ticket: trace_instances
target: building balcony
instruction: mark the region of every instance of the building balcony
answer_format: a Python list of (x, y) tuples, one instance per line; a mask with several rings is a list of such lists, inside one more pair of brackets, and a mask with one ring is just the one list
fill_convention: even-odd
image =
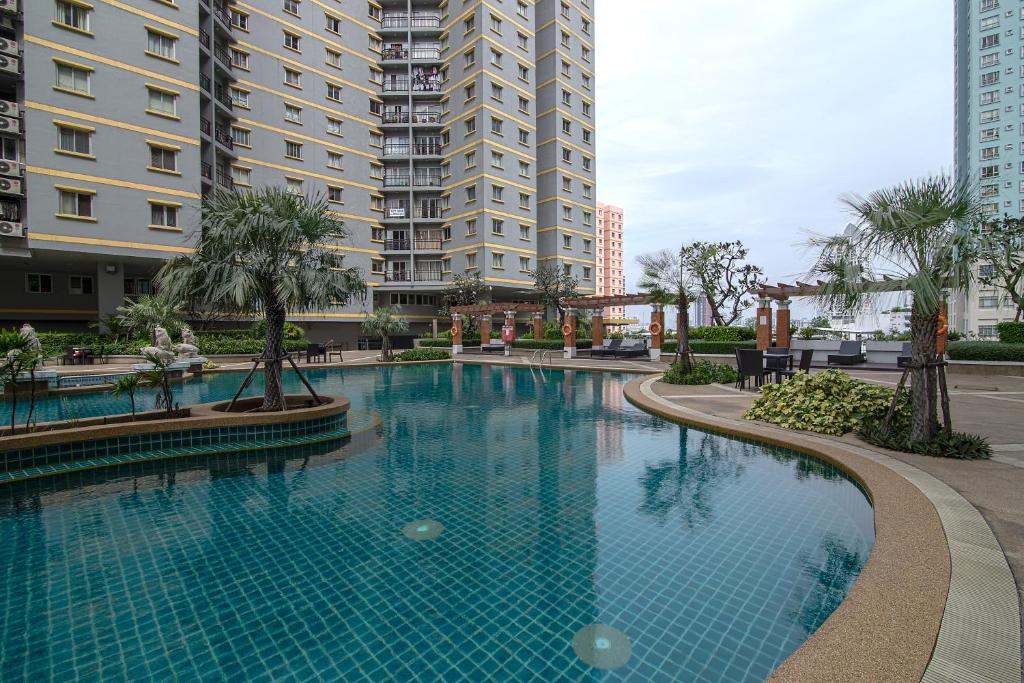
[(426, 30), (440, 30), (440, 16), (415, 15), (410, 18), (407, 14), (395, 14), (393, 15), (386, 15), (382, 18), (381, 25), (381, 30), (386, 31), (402, 30), (408, 28)]
[(209, 138), (212, 138), (212, 133), (213, 129), (211, 121), (208, 118), (202, 117), (200, 119), (200, 133)]
[(383, 152), (385, 157), (407, 157), (411, 154), (413, 156), (441, 156), (441, 145), (438, 143), (431, 143), (415, 142), (411, 144), (405, 143), (386, 143)]
[(199, 79), (201, 89), (207, 93), (213, 93), (212, 82), (210, 77), (204, 74), (200, 74)]
[(215, 93), (214, 97), (217, 103), (233, 115), (233, 103), (226, 89), (222, 86), (218, 84), (215, 88)]
[(233, 150), (233, 139), (230, 133), (222, 126), (217, 125), (215, 130), (214, 139), (218, 144), (229, 150)]
[(229, 35), (231, 34), (231, 18), (230, 11), (226, 2), (219, 0), (213, 3), (212, 11), (215, 25)]
[(411, 247), (411, 242), (407, 239), (401, 239), (395, 240), (393, 239), (384, 241), (384, 251), (408, 251)]
[(230, 190), (234, 190), (233, 180), (229, 172), (225, 169), (218, 168), (216, 172), (216, 180), (218, 185), (225, 189)]
[(441, 270), (416, 270), (414, 273), (414, 279), (418, 282), (440, 282), (443, 278)]
[(410, 273), (407, 271), (388, 271), (384, 273), (385, 278), (385, 282), (411, 282)]
[(442, 179), (439, 171), (435, 174), (424, 174), (418, 173), (413, 175), (413, 185), (420, 187), (442, 187)]
[(443, 241), (440, 239), (418, 238), (413, 240), (413, 246), (418, 251), (439, 251), (443, 250)]
[(204, 182), (208, 183), (212, 183), (213, 178), (213, 174), (212, 165), (207, 162), (201, 162), (201, 177)]
[(412, 82), (407, 78), (398, 78), (387, 80), (382, 84), (382, 93), (386, 95), (391, 94), (405, 94), (411, 91), (413, 95), (421, 94), (426, 95), (440, 95), (442, 91), (439, 77), (427, 75), (413, 77)]
[(385, 175), (383, 179), (383, 187), (409, 187), (411, 183), (411, 176), (407, 175)]
[(421, 111), (410, 112), (403, 110), (385, 109), (382, 119), (383, 125), (407, 125), (411, 124), (414, 126), (441, 126), (441, 110)]

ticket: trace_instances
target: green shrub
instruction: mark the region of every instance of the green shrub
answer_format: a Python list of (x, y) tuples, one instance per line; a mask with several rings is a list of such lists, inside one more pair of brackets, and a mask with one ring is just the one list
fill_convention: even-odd
[[(751, 341), (710, 341), (694, 340), (690, 339), (689, 345), (694, 354), (732, 354), (738, 348), (755, 348), (757, 342)], [(678, 343), (675, 341), (666, 341), (662, 347), (663, 353), (676, 353)]]
[(1010, 344), (1024, 344), (1024, 322), (1014, 321), (1005, 321), (997, 324), (999, 342)]
[(418, 347), (425, 348), (450, 348), (452, 345), (451, 338), (423, 338), (416, 340)]
[(967, 433), (940, 431), (933, 440), (925, 442), (909, 440), (909, 425), (891, 429), (886, 436), (874, 421), (866, 421), (858, 431), (858, 436), (871, 444), (889, 449), (937, 457), (946, 457), (958, 459), (989, 459), (992, 455), (992, 448), (984, 437)]
[[(892, 400), (894, 390), (858, 380), (839, 370), (829, 370), (815, 375), (800, 373), (780, 384), (766, 384), (761, 389), (761, 394), (745, 415), (745, 419), (766, 421), (790, 429), (804, 430), (833, 435), (841, 435), (860, 428), (865, 422), (883, 419)], [(905, 392), (898, 406), (897, 421), (909, 420), (909, 397)]]
[[(108, 337), (91, 333), (40, 333), (39, 338), (43, 347), (43, 352), (48, 356), (62, 355), (66, 346), (88, 346), (99, 352), (101, 349), (104, 355), (139, 355), (142, 347), (151, 345), (150, 339), (139, 339), (124, 341), (115, 341)], [(257, 354), (263, 351), (264, 341), (263, 337), (252, 337), (251, 332), (245, 331), (251, 336), (240, 336), (233, 331), (228, 333), (212, 332), (195, 333), (201, 355), (232, 354)], [(306, 347), (305, 338), (293, 339), (286, 338), (284, 343), (286, 351), (293, 352), (304, 351)]]
[(663, 377), (662, 381), (670, 384), (687, 385), (705, 385), (715, 383), (727, 384), (736, 382), (738, 376), (736, 370), (729, 365), (707, 361), (698, 361), (692, 365), (692, 372), (684, 374), (681, 364), (673, 363)]
[(451, 355), (448, 351), (437, 348), (423, 347), (419, 348), (407, 350), (395, 355), (394, 360), (399, 362), (441, 360), (450, 359)]
[(705, 341), (747, 341), (756, 339), (756, 330), (752, 327), (724, 326), (707, 326), (690, 328), (689, 335), (691, 339), (697, 339)]
[[(298, 325), (294, 323), (286, 321), (284, 327), (284, 340), (301, 340), (305, 338), (305, 331)], [(249, 330), (245, 330), (242, 336), (246, 336), (254, 338), (265, 338), (266, 332), (266, 319), (260, 318), (253, 322)]]
[(1011, 343), (975, 341), (951, 342), (947, 347), (947, 353), (950, 359), (957, 360), (988, 361), (1011, 361), (1024, 362), (1024, 343)]

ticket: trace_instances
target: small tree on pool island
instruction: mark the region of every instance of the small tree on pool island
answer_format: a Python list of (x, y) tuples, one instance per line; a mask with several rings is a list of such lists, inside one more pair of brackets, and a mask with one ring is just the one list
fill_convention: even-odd
[(192, 254), (178, 256), (161, 269), (157, 281), (169, 298), (191, 308), (197, 303), (204, 309), (223, 310), (250, 316), (262, 315), (267, 321), (263, 357), (265, 369), (264, 412), (286, 409), (281, 377), (284, 348), (284, 327), (286, 314), (313, 311), (345, 304), (355, 297), (365, 298), (366, 286), (359, 268), (346, 268), (338, 244), (348, 237), (342, 221), (329, 210), (329, 205), (322, 196), (307, 197), (270, 187), (247, 192), (217, 191), (203, 202), (199, 232)]
[(968, 287), (972, 279), (976, 244), (976, 229), (981, 217), (979, 200), (970, 186), (947, 175), (937, 175), (876, 191), (867, 196), (847, 195), (841, 200), (853, 215), (854, 223), (841, 235), (811, 238), (808, 245), (820, 252), (809, 276), (826, 281), (819, 294), (821, 304), (826, 310), (855, 311), (878, 291), (865, 286), (866, 282), (889, 278), (906, 281), (906, 287), (912, 294), (911, 323), (912, 348), (911, 373), (912, 418), (909, 439), (914, 442), (930, 442), (938, 433), (936, 390), (936, 341), (941, 306), (945, 289), (956, 290)]
[(553, 263), (542, 263), (531, 274), (534, 278), (534, 289), (538, 292), (540, 303), (547, 307), (557, 309), (559, 324), (564, 323), (565, 308), (560, 300), (578, 296), (578, 281), (576, 277), (565, 272), (560, 265)]
[(690, 274), (685, 270), (681, 261), (681, 252), (665, 249), (654, 253), (641, 255), (636, 259), (642, 270), (642, 275), (638, 284), (640, 288), (650, 293), (652, 302), (677, 306), (677, 333), (678, 341), (675, 362), (679, 363), (684, 375), (691, 371), (690, 353), (688, 336), (689, 322), (689, 307), (694, 285)]
[(389, 337), (409, 330), (407, 321), (397, 316), (399, 308), (381, 307), (371, 312), (361, 325), (363, 333), (381, 338), (381, 353), (380, 358), (381, 362), (388, 362), (393, 359), (393, 355)]

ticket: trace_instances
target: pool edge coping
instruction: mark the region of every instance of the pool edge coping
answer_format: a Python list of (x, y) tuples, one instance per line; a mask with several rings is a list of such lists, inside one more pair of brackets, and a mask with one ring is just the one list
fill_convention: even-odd
[[(951, 487), (924, 471), (875, 450), (767, 425), (711, 415), (669, 402), (650, 389), (660, 376), (631, 379), (624, 388), (624, 396), (637, 407), (665, 418), (717, 432), (790, 448), (832, 462), (863, 484), (876, 509), (876, 532), (881, 526), (887, 533), (876, 535), (876, 544), (847, 599), (806, 642), (786, 659), (769, 678), (773, 681), (898, 680), (949, 683), (966, 680), (996, 683), (1020, 682), (1020, 608), (1014, 579), (1002, 550), (980, 513)], [(916, 595), (925, 623), (913, 618), (918, 644), (913, 652), (902, 652), (906, 664), (878, 679), (878, 670), (865, 671), (866, 662), (878, 661), (877, 643), (880, 639), (901, 648), (907, 640), (906, 630), (877, 631), (887, 625), (863, 620), (863, 613), (887, 613), (878, 593), (865, 589), (876, 583), (900, 594), (903, 589), (921, 591), (913, 582), (922, 578), (899, 572), (910, 562), (909, 551), (889, 537), (893, 526), (913, 530), (920, 542), (940, 543), (946, 554), (944, 595)], [(896, 478), (921, 495), (939, 521), (938, 533), (928, 540), (921, 535), (932, 526), (919, 516), (907, 516), (913, 501), (876, 500), (876, 495), (891, 495)], [(835, 642), (835, 633), (851, 635), (873, 626), (868, 640), (854, 638)], [(938, 624), (929, 611), (940, 607)]]

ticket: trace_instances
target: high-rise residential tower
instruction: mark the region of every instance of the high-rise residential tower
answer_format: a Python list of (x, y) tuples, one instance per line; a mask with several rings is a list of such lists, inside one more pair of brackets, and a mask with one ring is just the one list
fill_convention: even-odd
[[(979, 190), (985, 212), (994, 217), (1006, 214), (1016, 217), (1024, 216), (1024, 41), (1024, 4), (1017, 0), (956, 0), (956, 139), (955, 162), (957, 175), (973, 183)], [(977, 286), (957, 299), (952, 309), (951, 324), (959, 331), (972, 332), (982, 337), (994, 337), (998, 321), (1013, 319), (1015, 309), (1011, 302), (996, 289)], [(977, 274), (982, 276), (990, 266), (980, 262)]]
[[(616, 295), (625, 293), (624, 258), (624, 210), (620, 207), (597, 202), (598, 221), (597, 242), (597, 295)], [(622, 305), (604, 308), (604, 316), (606, 320), (624, 319), (625, 309)]]
[(480, 274), (497, 301), (530, 299), (531, 271), (549, 261), (579, 277), (583, 294), (596, 291), (596, 195), (593, 12), (590, 0), (493, 0), (473, 3), (456, 0), (245, 0), (3, 0), (0, 7), (0, 279), (5, 295), (0, 321), (29, 321), (44, 329), (81, 329), (130, 297), (152, 292), (152, 277), (165, 258), (188, 250), (201, 198), (214, 190), (277, 185), (298, 193), (323, 195), (351, 236), (335, 247), (364, 272), (371, 292), (366, 301), (292, 318), (322, 332), (315, 335), (349, 341), (358, 336), (358, 323), (374, 305), (399, 305), (414, 324), (426, 325), (436, 314), (439, 292), (456, 274)]

